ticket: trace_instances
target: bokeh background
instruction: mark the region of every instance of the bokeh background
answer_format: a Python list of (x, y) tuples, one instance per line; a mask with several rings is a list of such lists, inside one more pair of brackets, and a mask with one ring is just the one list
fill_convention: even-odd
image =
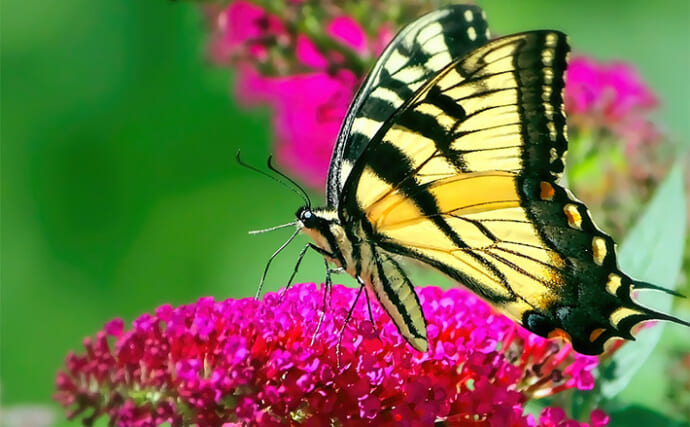
[[(288, 237), (288, 230), (250, 237), (246, 231), (291, 221), (300, 200), (287, 190), (235, 164), (234, 155), (240, 147), (247, 161), (262, 165), (270, 151), (269, 111), (243, 109), (235, 103), (230, 91), (232, 71), (211, 66), (205, 56), (206, 27), (194, 2), (118, 0), (63, 0), (55, 3), (36, 0), (3, 0), (1, 18), (2, 255), (0, 384), (4, 408), (27, 403), (49, 405), (55, 374), (67, 352), (115, 316), (127, 321), (164, 303), (183, 304), (202, 296), (237, 297), (253, 296), (267, 257)], [(636, 65), (662, 101), (659, 119), (675, 143), (690, 145), (690, 4), (687, 0), (606, 2), (595, 0), (563, 2), (481, 0), (495, 34), (538, 28), (556, 28), (569, 34), (574, 48), (603, 60), (622, 59)], [(301, 245), (296, 244), (274, 263), (266, 288), (274, 291), (285, 283)], [(663, 386), (638, 382), (626, 391), (628, 398), (649, 403), (650, 394), (663, 400)], [(323, 261), (314, 256), (306, 259), (298, 281), (322, 281)], [(668, 326), (665, 340), (687, 340), (686, 330)]]

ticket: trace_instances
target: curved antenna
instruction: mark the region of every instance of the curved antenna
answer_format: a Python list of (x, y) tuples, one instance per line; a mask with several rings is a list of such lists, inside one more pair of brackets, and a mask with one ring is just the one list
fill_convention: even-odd
[(249, 231), (248, 234), (253, 235), (259, 234), (276, 230), (284, 228), (291, 226), (296, 226), (298, 221), (294, 221), (289, 223), (271, 227), (263, 229)]
[[(309, 198), (306, 194), (302, 188), (293, 181), (283, 174), (272, 168), (271, 169), (278, 173), (281, 176), (286, 178), (301, 191), (301, 193), (294, 188), (283, 181), (255, 167), (248, 164), (241, 160), (240, 155), (240, 150), (237, 151), (236, 158), (237, 162), (242, 166), (258, 173), (269, 178), (278, 183), (289, 189), (302, 198), (307, 205), (311, 208), (311, 203)], [(270, 166), (271, 156), (269, 156), (269, 168)]]
[(307, 206), (311, 209), (311, 201), (308, 195), (305, 191), (299, 184), (289, 177), (277, 169), (272, 165), (272, 156), (269, 156), (267, 162), (268, 168), (287, 180), (291, 183), (298, 189), (301, 191), (303, 198), (305, 198), (307, 202)]
[(297, 229), (286, 242), (277, 249), (271, 256), (268, 261), (266, 265), (258, 287), (255, 299), (259, 299), (268, 270), (273, 260), (281, 251), (287, 247), (292, 240), (297, 236), (300, 231), (301, 230)]

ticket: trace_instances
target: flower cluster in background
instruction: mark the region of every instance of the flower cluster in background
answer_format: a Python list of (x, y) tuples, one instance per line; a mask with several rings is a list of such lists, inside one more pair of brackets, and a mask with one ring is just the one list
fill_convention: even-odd
[(643, 144), (654, 144), (659, 142), (660, 134), (648, 116), (658, 105), (658, 100), (631, 65), (620, 62), (600, 63), (590, 58), (582, 56), (571, 59), (568, 68), (568, 82), (565, 92), (565, 101), (571, 126), (578, 128), (588, 128), (594, 131), (601, 130), (624, 142), (626, 153), (631, 154)]
[(536, 420), (523, 409), (530, 399), (570, 389), (591, 390), (597, 357), (578, 355), (569, 345), (543, 339), (524, 330), (466, 290), (429, 287), (417, 289), (427, 321), (430, 352), (420, 353), (408, 346), (379, 304), (372, 304), (373, 325), (362, 297), (344, 331), (340, 355), (335, 352), (339, 331), (358, 291), (341, 286), (333, 286), (331, 305), (315, 337), (323, 302), (322, 293), (314, 284), (294, 285), (280, 301), (278, 294), (267, 294), (262, 301), (251, 299), (216, 301), (210, 298), (176, 308), (166, 305), (135, 320), (131, 329), (125, 330), (122, 320), (113, 320), (93, 339), (85, 339), (85, 353), (68, 355), (65, 369), (58, 375), (56, 399), (69, 410), (69, 417), (81, 417), (88, 425), (100, 416), (109, 416), (111, 424), (125, 426), (152, 426), (161, 424), (210, 426), (225, 422), (255, 425), (432, 425), (440, 420), (457, 426), (605, 426), (609, 417), (597, 409), (591, 413), (591, 425), (568, 420), (562, 408), (546, 408)]

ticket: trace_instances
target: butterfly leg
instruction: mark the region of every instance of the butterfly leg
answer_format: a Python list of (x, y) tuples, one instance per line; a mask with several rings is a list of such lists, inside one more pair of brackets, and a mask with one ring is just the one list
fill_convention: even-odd
[(312, 337), (311, 344), (312, 346), (321, 326), (328, 308), (329, 303), (332, 295), (332, 284), (331, 273), (340, 273), (345, 270), (341, 268), (330, 268), (326, 259), (324, 259), (325, 263), (326, 271), (326, 277), (323, 295), (323, 300), (322, 311), (320, 315), (317, 327)]
[[(366, 298), (369, 317), (371, 323), (373, 328), (374, 333), (379, 341), (381, 341), (376, 324), (373, 318), (373, 314), (371, 306), (370, 298), (369, 293), (367, 290), (365, 293)], [(360, 286), (364, 287), (365, 285), (361, 278), (357, 276), (357, 280), (360, 285)]]
[[(308, 243), (300, 252), (298, 255), (298, 258), (292, 273), (288, 280), (284, 290), (281, 294), (279, 301), (282, 301), (284, 296), (287, 291), (292, 285), (293, 280), (297, 273), (303, 259), (307, 252), (310, 248), (322, 255), (332, 257), (332, 254), (325, 251), (312, 243)], [(326, 261), (327, 278), (327, 282), (330, 278), (330, 272), (339, 272), (343, 269), (330, 269)]]
[(355, 308), (363, 290), (364, 290), (364, 286), (360, 286), (358, 293), (357, 293), (354, 301), (348, 312), (341, 328), (339, 334), (338, 340), (336, 346), (336, 354), (337, 368), (340, 369), (340, 357), (341, 353), (340, 351), (345, 328), (350, 320), (353, 312)]
[(293, 280), (297, 273), (303, 259), (307, 251), (312, 245), (311, 243), (305, 246), (300, 252), (296, 263), (293, 271), (291, 275), (288, 280), (284, 290), (283, 291), (280, 296), (279, 301), (283, 301), (284, 296), (287, 291), (292, 285)]

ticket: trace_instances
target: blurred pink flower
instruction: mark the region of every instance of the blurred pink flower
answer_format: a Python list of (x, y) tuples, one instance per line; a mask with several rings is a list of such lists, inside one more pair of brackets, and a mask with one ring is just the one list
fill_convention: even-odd
[[(523, 406), (536, 389), (573, 388), (588, 388), (596, 358), (577, 355), (570, 349), (528, 334), (466, 290), (430, 287), (417, 289), (427, 319), (430, 350), (421, 354), (407, 345), (379, 304), (372, 305), (373, 326), (362, 297), (344, 332), (339, 362), (335, 351), (339, 331), (357, 291), (339, 285), (332, 288), (331, 306), (312, 344), (322, 308), (322, 292), (314, 284), (294, 285), (280, 301), (278, 294), (267, 294), (262, 301), (251, 299), (215, 301), (210, 297), (176, 308), (166, 305), (137, 319), (128, 331), (121, 320), (110, 321), (95, 339), (85, 339), (85, 354), (68, 354), (65, 369), (58, 374), (56, 399), (68, 410), (68, 418), (80, 416), (87, 425), (103, 414), (109, 417), (111, 425), (125, 426), (186, 425), (213, 426), (228, 422), (243, 425), (394, 425), (405, 426), (432, 425), (439, 420), (455, 426), (585, 426), (567, 419), (557, 407), (544, 412), (538, 422), (524, 413)], [(591, 426), (603, 426), (607, 418), (595, 411)], [(520, 355), (516, 364), (507, 351)], [(547, 354), (538, 349), (549, 347)]]
[(640, 144), (656, 142), (659, 138), (659, 132), (646, 116), (659, 105), (657, 98), (632, 66), (621, 62), (601, 63), (587, 57), (576, 57), (571, 60), (567, 72), (567, 81), (565, 89), (565, 102), (570, 121), (575, 125), (603, 129), (627, 142), (626, 148), (629, 153), (635, 150)]
[(289, 36), (282, 22), (277, 16), (269, 14), (262, 8), (248, 1), (238, 0), (231, 3), (222, 13), (214, 14), (216, 31), (210, 44), (212, 57), (218, 62), (226, 62), (231, 59), (245, 59), (266, 60), (269, 46), (276, 43), (285, 44), (289, 41)]

